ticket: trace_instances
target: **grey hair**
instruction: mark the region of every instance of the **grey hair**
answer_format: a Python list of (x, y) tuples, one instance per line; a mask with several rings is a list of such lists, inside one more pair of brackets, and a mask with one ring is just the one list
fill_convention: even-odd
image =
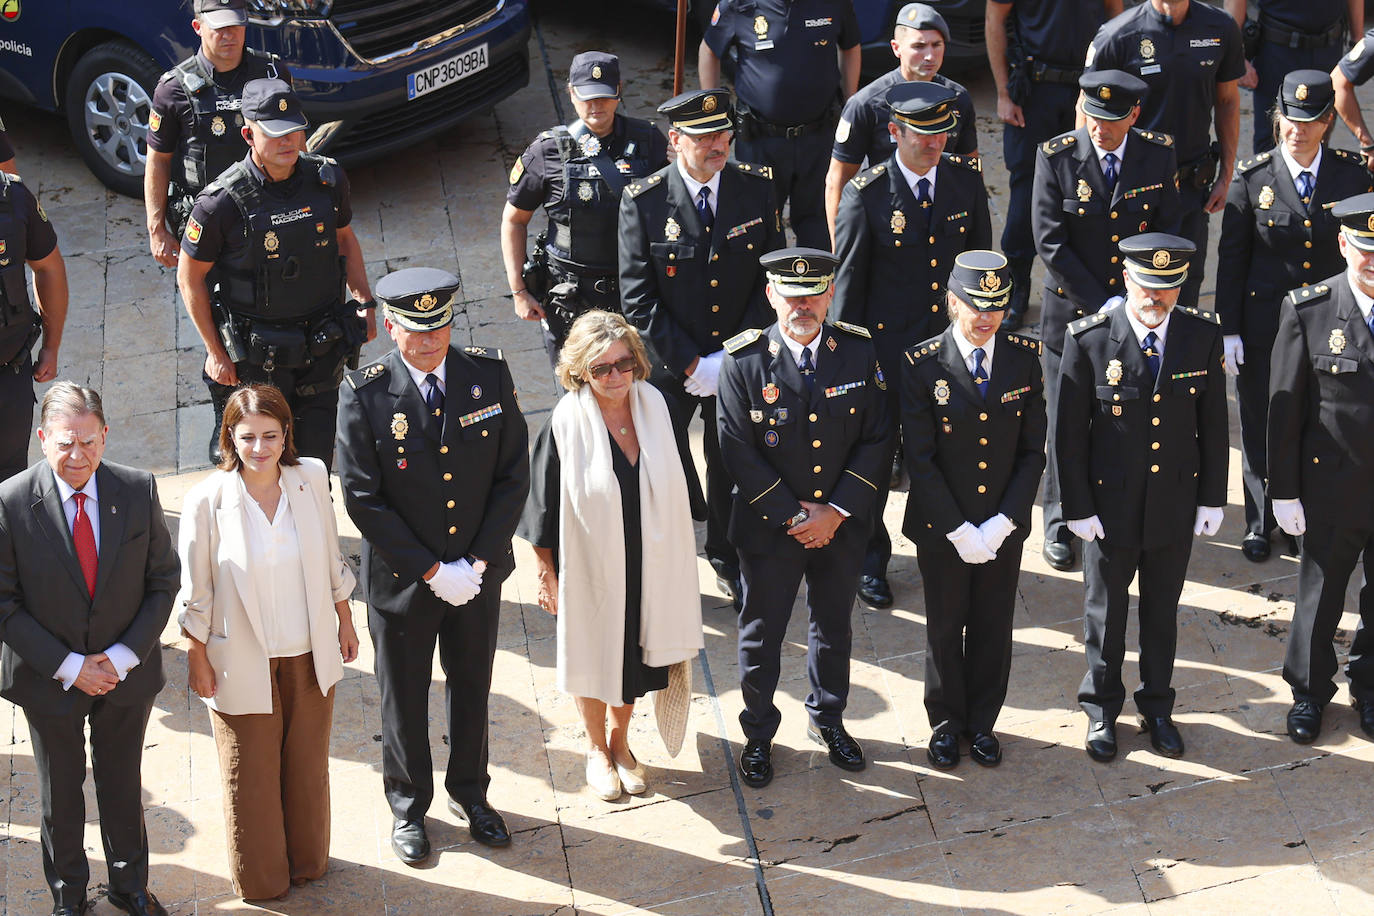
[(101, 396), (94, 389), (82, 386), (66, 379), (53, 384), (44, 395), (41, 405), (40, 426), (46, 432), (49, 428), (49, 421), (56, 416), (66, 416), (95, 415), (104, 428), (106, 423)]

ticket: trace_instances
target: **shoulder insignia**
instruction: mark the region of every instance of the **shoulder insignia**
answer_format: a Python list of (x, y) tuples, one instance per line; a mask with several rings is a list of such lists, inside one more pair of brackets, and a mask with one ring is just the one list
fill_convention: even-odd
[(631, 197), (636, 197), (643, 193), (649, 189), (658, 186), (662, 181), (662, 175), (659, 173), (655, 173), (644, 178), (633, 182), (627, 186), (627, 190)]
[(857, 174), (857, 175), (849, 181), (857, 188), (861, 189), (871, 182), (885, 174), (888, 165), (884, 162), (874, 166)]
[(467, 346), (462, 348), (463, 352), (473, 356), (497, 360), (503, 360), (503, 356), (502, 351), (498, 348), (491, 348), (479, 346)]
[(1290, 300), (1297, 307), (1305, 306), (1325, 299), (1331, 292), (1331, 287), (1323, 283), (1291, 290), (1288, 295)]
[(1100, 312), (1070, 323), (1069, 328), (1070, 333), (1076, 335), (1082, 332), (1105, 323), (1110, 316), (1110, 312)]
[(1042, 344), (1040, 340), (1015, 334), (1010, 332), (1004, 332), (1005, 339), (1011, 344), (1025, 348), (1038, 355), (1042, 353)]
[(936, 337), (914, 345), (906, 349), (904, 353), (909, 363), (914, 364), (929, 356), (936, 354), (940, 348), (940, 339)]
[(773, 171), (771, 166), (747, 162), (741, 162), (730, 160), (730, 164), (740, 173), (754, 177), (759, 177), (771, 181), (773, 177)]
[(1174, 146), (1174, 140), (1171, 134), (1158, 131), (1137, 129), (1132, 131), (1143, 139), (1161, 146), (1170, 147)]
[(387, 369), (385, 363), (375, 363), (360, 369), (348, 372), (346, 377), (351, 387), (356, 390), (386, 373)]
[(1042, 143), (1042, 151), (1047, 155), (1054, 155), (1070, 148), (1077, 143), (1077, 138), (1071, 133), (1065, 133)]
[(1363, 165), (1363, 160), (1359, 155), (1349, 150), (1337, 148), (1327, 147), (1326, 152), (1332, 154), (1338, 158)]
[(1247, 173), (1263, 165), (1269, 161), (1271, 157), (1270, 152), (1263, 152), (1250, 159), (1242, 160), (1236, 167), (1237, 172), (1241, 174)]
[(836, 320), (831, 323), (837, 328), (859, 337), (870, 339), (872, 336), (869, 330), (865, 327), (855, 324), (839, 320)]
[(755, 342), (761, 338), (764, 332), (760, 329), (759, 328), (748, 329), (735, 335), (726, 341), (723, 346), (727, 352), (734, 353)]
[(944, 153), (942, 157), (944, 161), (951, 163), (976, 172), (982, 172), (981, 160), (977, 157), (955, 154)]
[(1195, 307), (1187, 306), (1177, 306), (1176, 309), (1183, 313), (1213, 324), (1220, 324), (1220, 317), (1218, 313), (1211, 311), (1202, 310)]

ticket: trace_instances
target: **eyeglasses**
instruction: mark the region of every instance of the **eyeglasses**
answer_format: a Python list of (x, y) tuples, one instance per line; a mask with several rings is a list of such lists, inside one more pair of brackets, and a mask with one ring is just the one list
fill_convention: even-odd
[(628, 356), (613, 363), (598, 364), (589, 367), (589, 374), (596, 379), (603, 379), (613, 371), (620, 373), (631, 373), (637, 368), (637, 360), (632, 356)]

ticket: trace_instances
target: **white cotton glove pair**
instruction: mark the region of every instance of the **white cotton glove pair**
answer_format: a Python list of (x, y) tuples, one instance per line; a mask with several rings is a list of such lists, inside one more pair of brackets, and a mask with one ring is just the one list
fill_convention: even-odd
[(1219, 530), (1223, 516), (1223, 509), (1219, 507), (1213, 507), (1199, 506), (1196, 513), (1194, 534), (1202, 536), (1212, 536)]
[(1005, 540), (1016, 528), (1016, 524), (1003, 514), (999, 513), (984, 521), (978, 528), (979, 533), (988, 549), (996, 555)]
[(699, 397), (714, 397), (717, 393), (720, 368), (723, 357), (723, 350), (719, 350), (714, 353), (699, 357), (695, 371), (685, 379), (684, 386), (687, 393)]
[(1085, 542), (1105, 538), (1105, 532), (1099, 517), (1094, 515), (1086, 519), (1068, 520), (1066, 524), (1071, 533)]
[(1273, 500), (1272, 509), (1274, 517), (1278, 525), (1286, 534), (1296, 537), (1305, 534), (1306, 526), (1304, 510), (1300, 499), (1293, 499)]
[(1224, 335), (1223, 339), (1224, 353), (1224, 369), (1227, 375), (1235, 376), (1239, 375), (1239, 367), (1245, 363), (1245, 355), (1243, 343), (1239, 334)]
[(952, 543), (962, 560), (966, 563), (972, 565), (981, 564), (995, 559), (995, 553), (985, 542), (979, 528), (966, 521), (955, 530), (946, 534), (946, 538)]
[(442, 600), (456, 607), (465, 604), (477, 596), (480, 591), (482, 582), (482, 573), (474, 568), (465, 558), (450, 563), (441, 563), (438, 570), (427, 582), (432, 591)]

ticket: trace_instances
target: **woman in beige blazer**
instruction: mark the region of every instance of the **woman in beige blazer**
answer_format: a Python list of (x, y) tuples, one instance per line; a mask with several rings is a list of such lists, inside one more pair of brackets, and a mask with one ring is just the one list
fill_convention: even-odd
[(179, 535), (182, 574), (179, 621), (188, 640), (189, 683), (209, 708), (222, 770), (231, 872), (235, 890), (247, 899), (277, 898), (327, 870), (329, 839), (328, 748), (335, 685), (343, 676), (343, 663), (355, 660), (359, 646), (347, 600), (356, 582), (340, 551), (327, 471), (318, 459), (297, 457), (292, 439), (291, 411), (282, 395), (272, 386), (254, 385), (237, 390), (227, 402), (220, 434), (221, 468), (193, 488), (185, 500)]

